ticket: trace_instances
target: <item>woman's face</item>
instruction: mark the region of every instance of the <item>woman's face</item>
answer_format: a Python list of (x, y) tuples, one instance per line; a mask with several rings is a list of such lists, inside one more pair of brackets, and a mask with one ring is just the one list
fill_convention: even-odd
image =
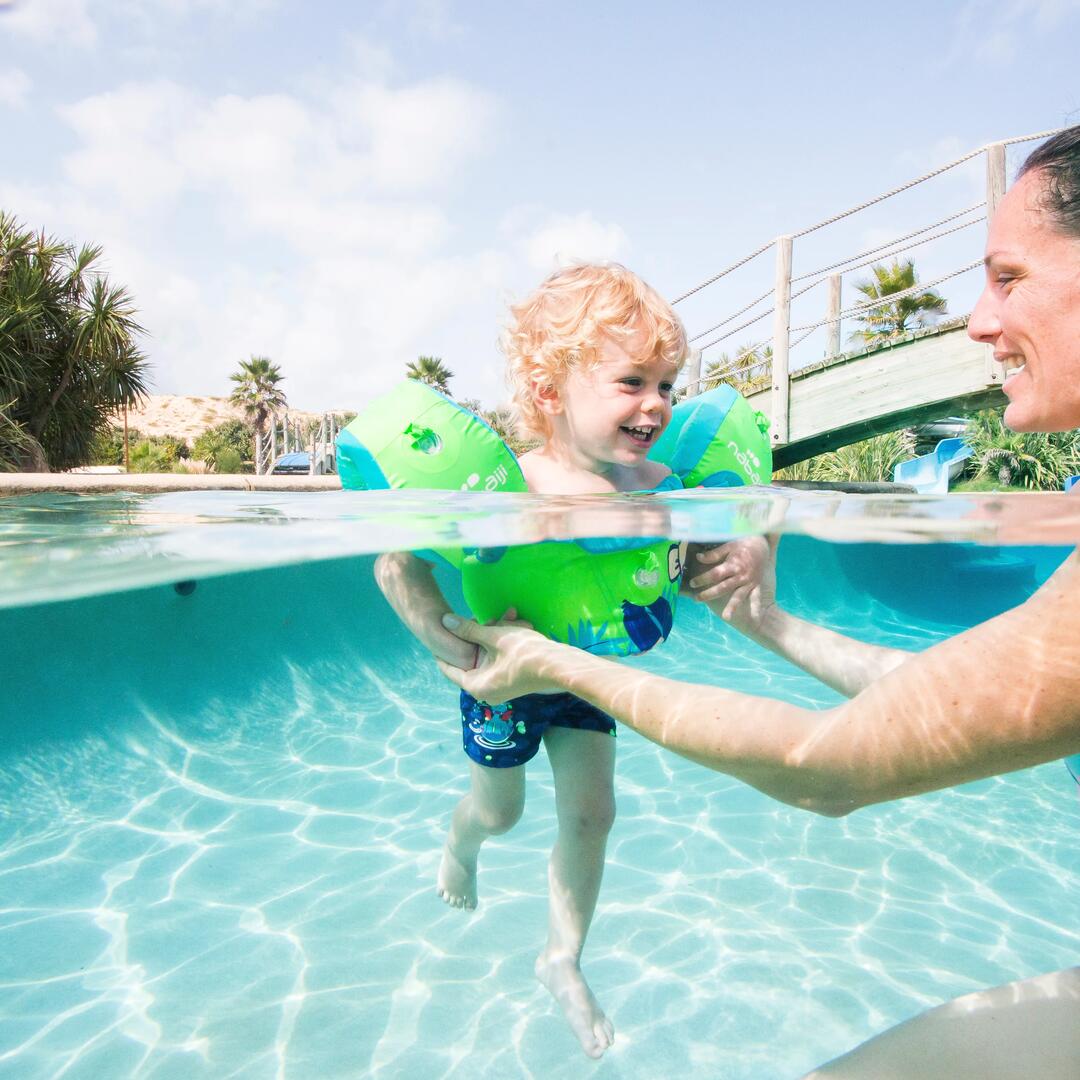
[(1003, 199), (990, 225), (986, 253), (986, 286), (969, 320), (968, 333), (974, 339), (992, 346), (995, 359), (1006, 366), (1006, 378), (1002, 388), (1010, 401), (1003, 420), (1017, 431), (1057, 431), (1080, 427), (1080, 239), (1062, 232), (1038, 203), (1045, 179), (1038, 171), (1024, 175)]

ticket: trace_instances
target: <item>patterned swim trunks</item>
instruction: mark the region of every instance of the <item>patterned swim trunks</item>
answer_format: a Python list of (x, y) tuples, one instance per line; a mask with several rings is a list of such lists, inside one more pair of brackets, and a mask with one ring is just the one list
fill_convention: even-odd
[(544, 734), (549, 727), (558, 727), (616, 735), (616, 725), (614, 719), (587, 702), (568, 693), (526, 695), (494, 706), (476, 699), (463, 690), (460, 697), (464, 748), (466, 754), (480, 765), (493, 768), (508, 768), (524, 764), (537, 754)]

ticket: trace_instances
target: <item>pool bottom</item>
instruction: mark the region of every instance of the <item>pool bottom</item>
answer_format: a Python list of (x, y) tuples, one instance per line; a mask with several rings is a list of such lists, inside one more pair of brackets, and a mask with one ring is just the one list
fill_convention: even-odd
[[(432, 893), (443, 829), (466, 780), (453, 692), (396, 625), (371, 586), (369, 560), (349, 560), (207, 580), (185, 597), (166, 587), (3, 613), (13, 678), (5, 680), (0, 810), (4, 899), (0, 925), (0, 1075), (23, 1076), (463, 1076), (660, 1076), (693, 1069), (727, 1077), (792, 1077), (901, 1019), (959, 993), (1064, 966), (1077, 953), (1074, 836), (1080, 817), (1067, 773), (1056, 765), (830, 821), (803, 814), (620, 732), (616, 822), (603, 892), (584, 961), (589, 979), (617, 1027), (617, 1046), (597, 1067), (588, 1064), (531, 970), (545, 925), (545, 861), (554, 833), (553, 794), (545, 762), (534, 763), (523, 823), (483, 852), (480, 911), (471, 916), (445, 908)], [(686, 604), (675, 637), (648, 661), (656, 669), (821, 706), (836, 697)], [(921, 644), (947, 630), (864, 599), (858, 610), (813, 572), (844, 553), (814, 545), (800, 553), (804, 598), (889, 640)]]

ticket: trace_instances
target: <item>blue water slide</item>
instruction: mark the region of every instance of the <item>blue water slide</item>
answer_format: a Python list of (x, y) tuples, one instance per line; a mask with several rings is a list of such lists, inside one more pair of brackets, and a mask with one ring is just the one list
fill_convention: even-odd
[(949, 438), (939, 442), (933, 452), (897, 464), (894, 469), (893, 481), (915, 487), (920, 494), (930, 494), (947, 493), (950, 481), (962, 471), (964, 462), (971, 454), (971, 449), (962, 438)]

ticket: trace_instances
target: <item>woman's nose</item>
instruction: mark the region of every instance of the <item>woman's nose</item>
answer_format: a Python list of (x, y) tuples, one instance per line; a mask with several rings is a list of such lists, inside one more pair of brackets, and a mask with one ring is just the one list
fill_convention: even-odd
[(1000, 322), (997, 311), (997, 303), (992, 294), (991, 284), (987, 283), (969, 318), (967, 329), (967, 333), (973, 340), (991, 345), (1000, 332)]

